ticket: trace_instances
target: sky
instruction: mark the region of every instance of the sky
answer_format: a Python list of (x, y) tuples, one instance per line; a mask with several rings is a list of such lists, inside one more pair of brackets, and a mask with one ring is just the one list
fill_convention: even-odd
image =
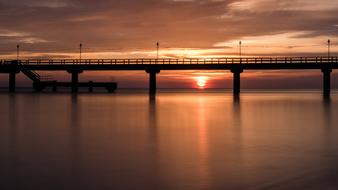
[[(79, 58), (79, 43), (83, 44), (83, 58), (156, 58), (156, 43), (160, 42), (160, 49), (159, 53), (161, 58), (206, 57), (233, 57), (239, 55), (239, 41), (242, 41), (242, 56), (327, 56), (327, 40), (331, 39), (331, 55), (338, 55), (338, 0), (183, 0), (13, 0), (0, 0), (0, 59), (16, 59), (16, 44), (20, 45), (20, 59)], [(319, 88), (321, 84), (320, 79), (320, 72), (264, 72), (244, 72), (244, 86), (248, 88), (269, 88), (270, 84), (264, 84), (267, 78), (275, 80), (277, 86), (284, 88), (298, 88), (296, 84), (308, 88)], [(208, 81), (206, 87), (219, 88), (231, 87), (231, 76), (229, 72), (221, 72), (185, 71), (183, 72), (161, 72), (159, 79), (159, 87), (196, 87), (199, 76)], [(107, 73), (89, 72), (80, 77), (83, 81), (93, 78), (97, 80), (116, 80), (124, 87), (146, 87), (147, 77), (143, 72), (118, 73), (114, 72)], [(57, 74), (47, 73), (52, 75), (59, 80), (65, 80), (69, 78), (66, 73)], [(0, 76), (0, 84), (5, 84), (8, 76)], [(334, 72), (333, 85), (338, 87), (336, 76)]]

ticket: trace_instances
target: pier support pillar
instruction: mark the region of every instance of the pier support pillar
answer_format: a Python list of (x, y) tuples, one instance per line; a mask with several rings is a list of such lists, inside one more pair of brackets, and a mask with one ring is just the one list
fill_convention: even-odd
[(156, 69), (147, 69), (146, 71), (149, 75), (149, 94), (151, 95), (155, 95), (156, 93), (156, 74), (160, 73), (160, 70)]
[(243, 69), (239, 68), (235, 69), (232, 69), (231, 71), (233, 74), (233, 95), (235, 96), (239, 96), (240, 94), (240, 75), (243, 71)]
[(53, 81), (53, 87), (52, 88), (53, 92), (57, 92), (57, 82), (55, 81)]
[(18, 73), (12, 72), (10, 73), (9, 74), (9, 92), (14, 93), (16, 89), (16, 74)]
[(72, 93), (76, 93), (78, 92), (78, 88), (79, 84), (78, 86), (79, 80), (79, 74), (80, 74), (84, 71), (78, 70), (68, 70), (68, 74), (69, 73), (72, 75), (71, 80), (72, 80), (71, 83), (71, 91)]
[(89, 83), (88, 87), (89, 85), (88, 89), (88, 92), (93, 92), (93, 81), (89, 81), (88, 85)]
[(332, 68), (322, 68), (323, 76), (323, 94), (325, 97), (329, 97), (330, 96), (331, 88), (331, 76)]

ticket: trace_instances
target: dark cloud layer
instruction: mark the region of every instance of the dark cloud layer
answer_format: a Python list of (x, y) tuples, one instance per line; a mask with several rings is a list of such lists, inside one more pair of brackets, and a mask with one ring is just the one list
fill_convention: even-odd
[[(84, 43), (94, 51), (101, 49), (124, 51), (136, 49), (151, 49), (155, 41), (161, 41), (166, 47), (175, 48), (211, 48), (215, 43), (238, 39), (247, 36), (256, 36), (296, 31), (308, 31), (307, 36), (302, 36), (310, 39), (317, 36), (338, 36), (338, 19), (337, 15), (338, 9), (335, 3), (331, 6), (309, 8), (308, 1), (276, 0), (267, 1), (263, 0), (223, 0), (180, 0), (99, 0), (95, 1), (89, 0), (0, 0), (0, 25), (1, 52), (10, 49), (17, 43), (25, 44), (27, 48), (32, 50), (49, 49), (61, 50), (73, 47), (80, 42)], [(330, 0), (318, 2), (320, 4), (335, 2)]]

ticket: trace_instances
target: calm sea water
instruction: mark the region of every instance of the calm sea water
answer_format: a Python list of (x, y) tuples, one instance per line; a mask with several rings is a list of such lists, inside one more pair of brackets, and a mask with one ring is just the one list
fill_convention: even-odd
[(125, 190), (134, 189), (163, 189), (184, 190), (207, 189), (338, 189), (338, 94), (334, 93), (330, 101), (324, 101), (320, 92), (251, 92), (243, 93), (239, 101), (234, 101), (231, 93), (225, 92), (194, 93), (186, 92), (160, 92), (155, 99), (150, 99), (146, 93), (86, 94), (73, 95), (67, 94), (42, 94), (26, 93), (11, 95), (4, 93), (0, 95), (0, 189), (26, 190), (99, 189)]

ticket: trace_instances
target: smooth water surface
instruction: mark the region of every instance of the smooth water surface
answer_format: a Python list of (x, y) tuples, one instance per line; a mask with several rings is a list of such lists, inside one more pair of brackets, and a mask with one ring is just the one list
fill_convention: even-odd
[(134, 189), (163, 189), (184, 190), (207, 189), (338, 189), (338, 94), (333, 94), (330, 101), (324, 100), (320, 92), (268, 92), (243, 93), (239, 101), (235, 101), (230, 93), (221, 92), (201, 93), (177, 92), (162, 92), (153, 100), (146, 93), (108, 94), (81, 94), (77, 95), (63, 94), (0, 94), (0, 189), (26, 190), (99, 189), (123, 190)]

